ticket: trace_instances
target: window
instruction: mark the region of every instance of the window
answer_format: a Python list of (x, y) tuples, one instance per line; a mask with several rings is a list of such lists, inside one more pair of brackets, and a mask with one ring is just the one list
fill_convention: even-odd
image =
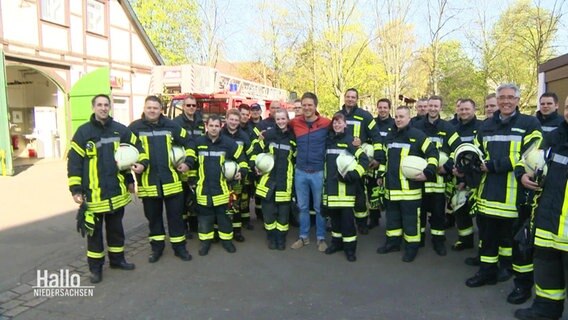
[(41, 19), (45, 20), (63, 25), (66, 25), (66, 23), (65, 0), (41, 0)]
[(87, 24), (87, 31), (95, 33), (102, 35), (106, 35), (105, 28), (105, 3), (97, 0), (87, 0), (87, 16), (86, 20)]

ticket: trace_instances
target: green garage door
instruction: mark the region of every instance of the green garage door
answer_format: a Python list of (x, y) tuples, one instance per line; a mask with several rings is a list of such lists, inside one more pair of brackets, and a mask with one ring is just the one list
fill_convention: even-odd
[(110, 70), (107, 66), (88, 73), (85, 75), (75, 83), (69, 94), (70, 101), (71, 121), (71, 128), (70, 137), (72, 136), (80, 125), (88, 121), (91, 114), (92, 114), (91, 99), (98, 94), (105, 94), (110, 95), (111, 91), (110, 84)]
[(0, 49), (0, 175), (4, 176), (7, 175), (13, 175), (12, 156), (11, 141), (7, 105), (7, 93), (6, 74), (4, 58), (4, 52)]

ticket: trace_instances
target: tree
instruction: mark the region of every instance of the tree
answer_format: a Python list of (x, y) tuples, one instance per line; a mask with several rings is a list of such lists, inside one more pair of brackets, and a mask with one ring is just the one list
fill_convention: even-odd
[(226, 13), (228, 6), (225, 6), (225, 10), (221, 9), (217, 0), (200, 0), (198, 4), (201, 22), (202, 24), (201, 32), (197, 35), (196, 42), (199, 49), (199, 55), (197, 60), (200, 64), (212, 67), (216, 66), (221, 54), (223, 42), (219, 34), (222, 27), (227, 22), (222, 18)]
[(562, 4), (555, 2), (552, 10), (547, 10), (541, 7), (537, 1), (536, 6), (528, 0), (519, 0), (506, 9), (495, 24), (492, 32), (492, 36), (497, 54), (494, 60), (493, 81), (497, 84), (504, 82), (513, 82), (521, 87), (521, 98), (519, 104), (522, 110), (529, 112), (534, 110), (533, 106), (537, 100), (537, 79), (538, 65), (554, 56), (553, 40), (555, 39), (562, 14)]
[(430, 94), (439, 94), (438, 83), (440, 79), (439, 63), (440, 51), (440, 45), (443, 40), (458, 28), (448, 29), (451, 21), (454, 20), (459, 13), (457, 10), (450, 8), (449, 4), (449, 0), (428, 0), (427, 10), (428, 16), (427, 16), (430, 38), (430, 50), (429, 50), (431, 57), (428, 61), (429, 77), (429, 90)]
[(384, 8), (377, 8), (377, 21), (386, 15), (386, 20), (377, 31), (377, 40), (374, 47), (379, 57), (380, 62), (386, 74), (385, 85), (385, 96), (389, 98), (393, 102), (398, 100), (399, 95), (406, 92), (409, 88), (408, 75), (410, 66), (413, 56), (415, 41), (413, 26), (406, 22), (407, 17), (409, 10), (410, 2), (398, 0), (386, 0)]
[(196, 42), (199, 32), (201, 24), (197, 14), (197, 4), (195, 0), (129, 0), (148, 36), (166, 63), (171, 65), (187, 63), (197, 58), (196, 54), (191, 48)]

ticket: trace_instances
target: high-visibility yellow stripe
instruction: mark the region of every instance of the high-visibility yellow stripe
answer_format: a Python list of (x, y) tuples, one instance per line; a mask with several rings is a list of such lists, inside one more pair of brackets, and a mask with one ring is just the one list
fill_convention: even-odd
[(186, 238), (185, 235), (181, 235), (183, 236), (173, 237), (170, 236), (170, 242), (173, 243), (179, 243), (185, 241)]
[(545, 289), (541, 287), (537, 284), (535, 282), (535, 292), (537, 296), (547, 299), (551, 300), (560, 301), (564, 301), (566, 297), (566, 291), (564, 288), (558, 289)]
[(331, 235), (332, 237), (337, 238), (341, 238), (342, 236), (342, 234), (337, 232), (333, 232), (332, 230)]
[(498, 262), (498, 256), (482, 256), (484, 255), (480, 256), (480, 261), (484, 263), (495, 264)]
[[(563, 201), (561, 213), (559, 221), (559, 227), (558, 234), (564, 237), (564, 238), (568, 238), (568, 226), (566, 225), (568, 221), (567, 222), (568, 208), (568, 197), (566, 196), (565, 196)], [(566, 184), (564, 192), (564, 196), (568, 194), (568, 184)]]
[(87, 251), (87, 257), (97, 259), (101, 259), (105, 257), (105, 256), (104, 252), (99, 252)]
[(69, 177), (68, 178), (68, 185), (70, 186), (77, 185), (81, 185), (82, 181), (82, 178), (78, 176), (71, 176)]
[(445, 230), (441, 230), (431, 229), (430, 231), (431, 235), (444, 236), (445, 234)]
[(85, 150), (74, 141), (72, 141), (71, 144), (71, 150), (75, 151), (80, 157), (84, 158), (85, 156)]
[(220, 231), (218, 232), (219, 234), (219, 238), (222, 240), (232, 240), (233, 236), (233, 232), (227, 233), (225, 233)]
[(499, 247), (499, 251), (498, 251), (500, 256), (507, 257), (511, 257), (512, 255), (512, 248), (510, 247)]
[(403, 232), (402, 228), (398, 229), (386, 230), (386, 236), (389, 237), (398, 237), (402, 236)]
[(289, 230), (289, 224), (281, 224), (277, 222), (276, 224), (276, 228), (278, 231), (285, 232)]
[(120, 253), (124, 252), (124, 246), (118, 247), (113, 247), (109, 246), (108, 249), (109, 252), (112, 253)]
[(199, 239), (203, 241), (204, 240), (210, 240), (214, 239), (214, 231), (207, 233), (198, 233), (199, 237)]
[(421, 234), (413, 235), (409, 235), (405, 233), (404, 236), (405, 241), (411, 243), (421, 242), (420, 241)]
[(152, 241), (165, 241), (166, 236), (164, 235), (155, 235), (153, 236), (149, 236), (149, 240)]
[(355, 242), (357, 240), (357, 236), (352, 236), (348, 237), (342, 237), (343, 242), (346, 243), (351, 242)]
[(467, 236), (473, 234), (473, 227), (468, 227), (470, 228), (462, 229), (458, 229), (458, 235), (464, 237), (462, 236)]
[(519, 265), (513, 264), (513, 270), (520, 273), (526, 273), (533, 272), (534, 270), (534, 266), (531, 262), (531, 264), (525, 265)]

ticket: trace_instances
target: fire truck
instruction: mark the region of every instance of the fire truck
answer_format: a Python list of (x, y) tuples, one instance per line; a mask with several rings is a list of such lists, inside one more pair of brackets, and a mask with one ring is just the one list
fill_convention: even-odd
[(220, 114), (223, 118), (229, 108), (237, 108), (243, 103), (250, 104), (259, 103), (263, 110), (263, 116), (266, 117), (272, 103), (278, 101), (286, 107), (289, 105), (285, 102), (288, 97), (288, 91), (246, 80), (222, 73), (213, 68), (199, 65), (181, 65), (179, 66), (155, 66), (152, 73), (151, 90), (154, 94), (160, 94), (169, 100), (164, 111), (168, 117), (173, 118), (182, 113), (182, 105), (185, 98), (190, 95), (196, 98), (198, 107), (206, 118), (210, 114)]

